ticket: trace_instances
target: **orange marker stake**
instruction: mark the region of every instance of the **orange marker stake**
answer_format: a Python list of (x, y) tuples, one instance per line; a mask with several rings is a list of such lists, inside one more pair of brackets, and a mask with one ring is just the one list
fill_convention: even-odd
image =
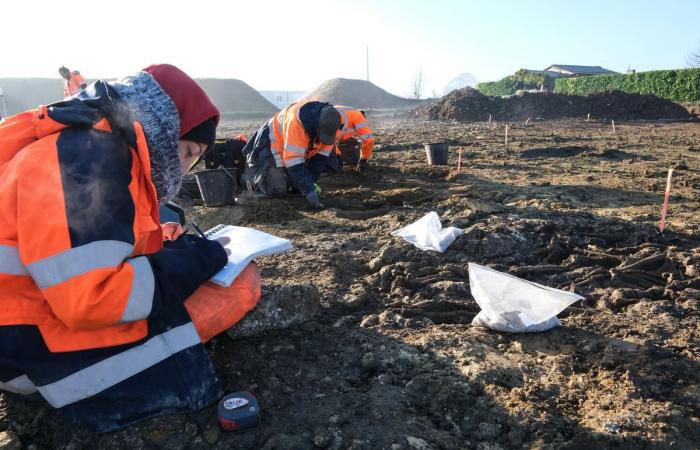
[(667, 184), (665, 192), (664, 201), (662, 208), (660, 221), (659, 225), (659, 229), (660, 233), (664, 233), (665, 227), (666, 217), (668, 208), (671, 189), (671, 186), (673, 171), (672, 167), (668, 172)]
[(457, 173), (461, 173), (461, 166), (462, 152), (462, 148), (459, 148), (458, 151), (458, 162)]

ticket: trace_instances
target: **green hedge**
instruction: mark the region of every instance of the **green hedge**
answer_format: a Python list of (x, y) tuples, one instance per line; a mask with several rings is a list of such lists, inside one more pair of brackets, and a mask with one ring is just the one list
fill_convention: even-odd
[(557, 79), (555, 83), (555, 92), (579, 95), (585, 95), (596, 92), (604, 92), (610, 90), (617, 90), (630, 93), (651, 94), (673, 101), (700, 101), (700, 69), (682, 69), (680, 70), (670, 70), (643, 72), (628, 75), (620, 74), (613, 74)]
[(483, 94), (489, 96), (503, 96), (510, 95), (514, 94), (517, 89), (519, 84), (517, 82), (507, 77), (501, 80), (493, 82), (482, 82), (477, 84), (476, 88)]
[(485, 95), (492, 96), (506, 96), (515, 94), (516, 90), (533, 89), (539, 89), (543, 86), (547, 90), (552, 90), (554, 87), (554, 79), (544, 74), (533, 73), (522, 68), (514, 74), (506, 77), (498, 81), (492, 82), (485, 82), (477, 84), (477, 89)]

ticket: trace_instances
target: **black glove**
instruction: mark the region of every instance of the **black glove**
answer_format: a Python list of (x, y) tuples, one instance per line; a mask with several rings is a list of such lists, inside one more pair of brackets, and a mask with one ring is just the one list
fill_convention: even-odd
[(203, 283), (225, 266), (228, 260), (225, 250), (217, 241), (210, 240), (194, 235), (184, 234), (174, 241), (166, 241), (162, 250), (149, 256), (150, 261), (162, 296), (165, 302), (183, 302)]
[(361, 159), (359, 163), (359, 165), (360, 169), (366, 169), (368, 166), (368, 159)]
[(305, 197), (308, 203), (312, 206), (316, 208), (321, 208), (322, 206), (319, 194), (314, 190), (305, 195)]

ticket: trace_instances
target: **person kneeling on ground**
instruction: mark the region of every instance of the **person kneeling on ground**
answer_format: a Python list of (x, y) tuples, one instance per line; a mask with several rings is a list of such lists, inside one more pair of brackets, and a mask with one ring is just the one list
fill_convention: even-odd
[(365, 111), (346, 106), (335, 105), (335, 108), (340, 112), (343, 122), (343, 126), (338, 135), (338, 141), (336, 144), (336, 155), (341, 156), (340, 152), (341, 144), (352, 139), (361, 140), (361, 151), (359, 164), (360, 168), (366, 168), (369, 160), (372, 157), (375, 139), (371, 129), (367, 123)]
[(192, 162), (214, 142), (219, 112), (196, 82), (173, 65), (155, 65), (115, 82), (97, 81), (69, 99), (10, 117), (0, 125), (0, 307), (0, 389), (26, 395), (37, 393), (73, 420), (97, 432), (111, 431), (158, 414), (195, 411), (216, 401), (222, 393), (204, 342), (239, 321), (260, 299), (260, 275), (255, 264), (249, 265), (228, 290), (205, 282), (228, 262), (222, 243), (160, 227), (158, 207), (178, 194), (182, 177)]
[(290, 187), (297, 188), (310, 204), (315, 207), (322, 207), (316, 182), (329, 165), (337, 165), (336, 157), (333, 151), (337, 133), (343, 124), (340, 113), (330, 104), (316, 101), (309, 101), (291, 104), (277, 113), (253, 135), (243, 150), (247, 165), (245, 177), (266, 195), (274, 195), (286, 193)]

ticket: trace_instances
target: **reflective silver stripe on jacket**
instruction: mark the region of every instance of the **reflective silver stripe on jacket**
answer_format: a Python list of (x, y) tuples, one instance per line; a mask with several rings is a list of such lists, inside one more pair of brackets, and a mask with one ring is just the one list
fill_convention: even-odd
[(268, 134), (272, 145), (276, 142), (275, 123), (275, 116), (268, 121)]
[(82, 246), (76, 247), (32, 263), (26, 267), (40, 289), (45, 289), (80, 275), (96, 269), (116, 267), (131, 255), (133, 249), (132, 245), (125, 242), (109, 240), (91, 242)]
[(274, 142), (276, 141), (276, 137), (272, 138), (276, 131), (279, 135), (283, 137), (283, 115), (281, 111), (271, 118), (269, 123), (271, 132), (271, 141)]
[(23, 395), (28, 395), (33, 393), (37, 391), (37, 388), (31, 380), (25, 375), (22, 375), (17, 377), (6, 382), (0, 382), (0, 390), (3, 390)]
[(276, 150), (272, 149), (271, 148), (271, 152), (274, 158), (276, 167), (283, 167), (284, 165), (282, 157), (279, 154)]
[(304, 156), (306, 153), (306, 149), (299, 146), (294, 145), (290, 144), (286, 144), (284, 148), (285, 152), (288, 152), (293, 154), (298, 155)]
[(128, 264), (132, 266), (134, 274), (131, 289), (127, 303), (120, 322), (130, 322), (147, 318), (151, 311), (155, 286), (155, 279), (148, 257), (142, 256), (127, 261)]
[(323, 150), (319, 151), (319, 154), (325, 156), (329, 156), (332, 150), (332, 147), (331, 149)]
[(365, 134), (357, 137), (361, 140), (366, 140), (374, 137), (373, 136), (370, 132), (369, 134)]
[(284, 161), (285, 166), (287, 167), (291, 167), (300, 164), (304, 163), (305, 161), (303, 157), (293, 157), (295, 158), (290, 158)]
[(284, 128), (284, 115), (286, 114), (286, 110), (284, 114), (280, 111), (277, 116), (277, 120), (278, 130), (280, 134), (281, 135), (282, 135)]
[(19, 257), (19, 253), (17, 247), (0, 244), (0, 274), (19, 275), (28, 275), (27, 269), (21, 261)]
[(362, 128), (368, 127), (368, 126), (367, 122), (361, 122), (356, 124), (355, 123), (354, 127), (357, 131), (358, 130)]
[(151, 367), (176, 353), (200, 343), (200, 338), (193, 324), (190, 322), (153, 337), (143, 344), (107, 358), (53, 383), (38, 387), (38, 391), (56, 409), (93, 396)]

